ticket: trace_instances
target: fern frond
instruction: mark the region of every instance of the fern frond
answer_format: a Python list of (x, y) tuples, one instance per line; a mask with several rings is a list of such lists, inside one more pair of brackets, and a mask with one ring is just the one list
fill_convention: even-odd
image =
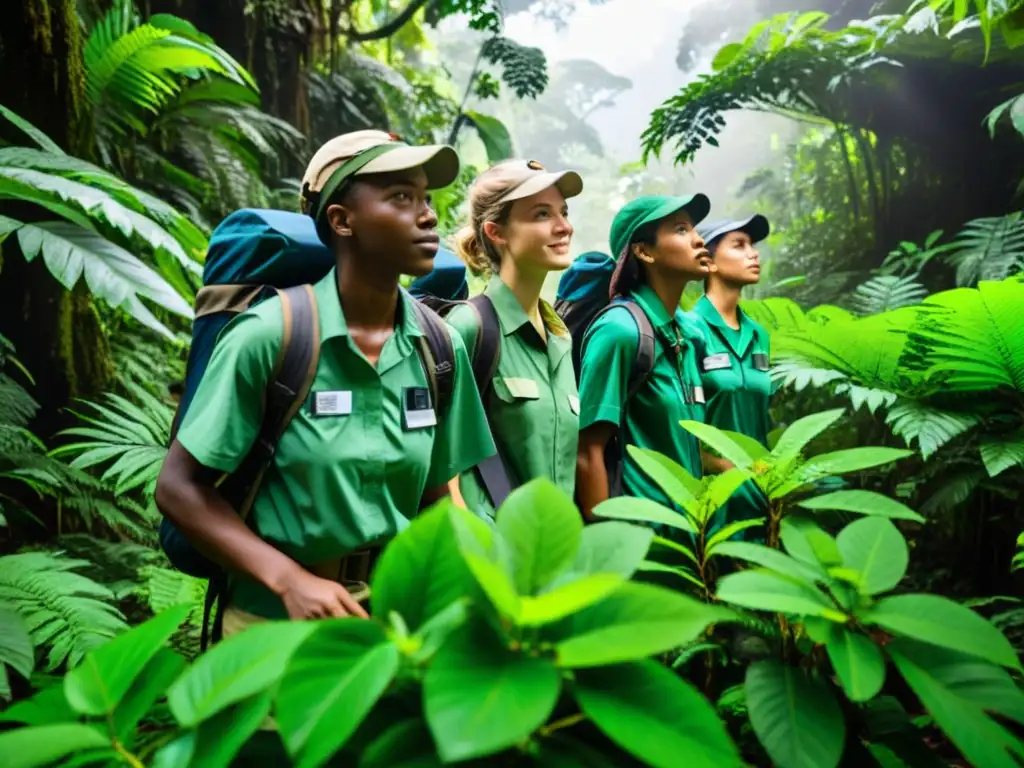
[(988, 434), (982, 436), (979, 447), (983, 463), (990, 477), (995, 477), (1013, 466), (1024, 466), (1024, 431), (1017, 431), (1006, 435)]
[(873, 315), (890, 310), (919, 304), (928, 294), (927, 289), (917, 281), (915, 275), (900, 277), (888, 275), (878, 275), (856, 287), (852, 300), (855, 311), (861, 315)]
[(111, 462), (101, 477), (101, 481), (114, 483), (114, 493), (119, 495), (141, 488), (147, 496), (152, 496), (160, 466), (166, 454), (173, 412), (170, 406), (149, 395), (146, 407), (141, 407), (120, 396), (108, 393), (98, 402), (84, 402), (89, 411), (75, 414), (86, 425), (69, 428), (58, 433), (58, 437), (75, 437), (84, 439), (56, 448), (50, 454), (54, 456), (72, 456), (71, 468), (82, 470)]
[(901, 400), (890, 409), (886, 416), (886, 422), (897, 436), (902, 437), (910, 448), (916, 440), (922, 457), (926, 460), (940, 448), (979, 424), (980, 416), (969, 412), (954, 412), (930, 406), (914, 400)]
[(484, 45), (483, 57), (491, 63), (503, 65), (502, 80), (512, 88), (518, 98), (536, 98), (545, 91), (548, 83), (547, 61), (542, 49), (525, 46), (505, 37), (493, 37)]
[(943, 481), (927, 500), (922, 503), (919, 509), (922, 515), (930, 518), (949, 511), (964, 503), (984, 480), (986, 476), (986, 472), (978, 470), (954, 474)]
[(1007, 388), (1020, 392), (1024, 391), (1024, 314), (1019, 310), (1024, 304), (1024, 282), (1010, 279), (997, 282), (981, 282), (976, 289), (963, 288), (934, 294), (916, 309), (916, 321), (909, 332), (900, 365), (904, 369), (920, 371), (932, 378), (936, 386), (951, 392), (988, 392)]
[(85, 561), (66, 558), (58, 553), (31, 552), (0, 557), (0, 599), (11, 604), (23, 619), (37, 648), (50, 648), (44, 667), (45, 671), (53, 671), (66, 661), (71, 666), (77, 665), (87, 651), (128, 628), (123, 616), (111, 603), (113, 596), (110, 590), (74, 571), (88, 565)]
[(940, 248), (944, 253), (943, 260), (955, 267), (957, 284), (961, 286), (972, 286), (983, 280), (1000, 280), (1020, 272), (1024, 266), (1024, 212), (1015, 212), (1004, 216), (976, 219), (967, 223), (952, 243)]

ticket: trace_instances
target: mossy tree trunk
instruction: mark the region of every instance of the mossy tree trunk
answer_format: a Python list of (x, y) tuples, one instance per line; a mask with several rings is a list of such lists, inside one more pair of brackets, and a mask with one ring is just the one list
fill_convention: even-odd
[[(72, 291), (65, 290), (51, 275), (40, 257), (30, 264), (24, 258), (13, 236), (0, 245), (0, 332), (16, 345), (17, 355), (36, 379), (32, 392), (42, 407), (34, 429), (46, 438), (63, 422), (60, 411), (73, 397), (93, 395), (105, 388), (113, 378), (110, 351), (94, 306), (83, 281)], [(72, 155), (89, 158), (92, 142), (82, 56), (83, 39), (77, 16), (75, 0), (23, 0), (4, 10), (0, 33), (0, 102), (36, 125)], [(53, 220), (54, 215), (36, 206), (3, 204), (4, 212), (23, 221)], [(23, 136), (6, 123), (0, 127), (0, 136), (24, 142)]]

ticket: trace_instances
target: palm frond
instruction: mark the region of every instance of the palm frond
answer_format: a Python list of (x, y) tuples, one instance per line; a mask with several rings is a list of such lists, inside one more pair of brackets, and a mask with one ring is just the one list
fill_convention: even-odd
[(0, 599), (13, 607), (23, 619), (37, 649), (50, 648), (44, 667), (45, 671), (53, 671), (66, 661), (74, 667), (92, 647), (96, 647), (127, 628), (124, 617), (111, 603), (114, 595), (106, 588), (76, 571), (88, 565), (86, 561), (70, 559), (57, 552), (30, 552), (0, 557)]
[(925, 516), (931, 518), (952, 510), (967, 500), (984, 480), (986, 476), (985, 472), (980, 470), (953, 474), (945, 478), (919, 508), (920, 513)]

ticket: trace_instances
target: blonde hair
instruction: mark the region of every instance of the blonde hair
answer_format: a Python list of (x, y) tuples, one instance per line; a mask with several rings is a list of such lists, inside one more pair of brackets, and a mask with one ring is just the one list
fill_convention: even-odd
[(499, 202), (503, 196), (522, 180), (508, 174), (506, 166), (517, 161), (505, 161), (490, 168), (479, 175), (470, 188), (469, 197), (469, 222), (455, 234), (455, 251), (459, 257), (476, 276), (485, 276), (498, 272), (501, 264), (501, 254), (495, 243), (484, 234), (484, 226), (488, 221), (504, 225), (508, 220), (513, 202)]

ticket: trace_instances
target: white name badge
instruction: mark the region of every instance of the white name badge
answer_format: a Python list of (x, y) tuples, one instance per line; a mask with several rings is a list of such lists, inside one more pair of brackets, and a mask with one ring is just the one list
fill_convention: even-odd
[(425, 387), (413, 387), (404, 389), (403, 417), (406, 430), (422, 429), (437, 425), (436, 414), (431, 401), (429, 390)]
[(570, 409), (574, 415), (579, 415), (580, 411), (580, 402), (578, 397), (574, 396), (570, 396), (568, 397)]
[(693, 389), (693, 402), (697, 404), (703, 404), (706, 402), (703, 387), (699, 386), (695, 386)]
[(313, 414), (317, 416), (339, 416), (352, 414), (352, 391), (327, 391), (315, 393), (312, 405)]
[(704, 372), (715, 370), (730, 368), (731, 364), (730, 358), (728, 353), (721, 353), (705, 357), (702, 362)]

